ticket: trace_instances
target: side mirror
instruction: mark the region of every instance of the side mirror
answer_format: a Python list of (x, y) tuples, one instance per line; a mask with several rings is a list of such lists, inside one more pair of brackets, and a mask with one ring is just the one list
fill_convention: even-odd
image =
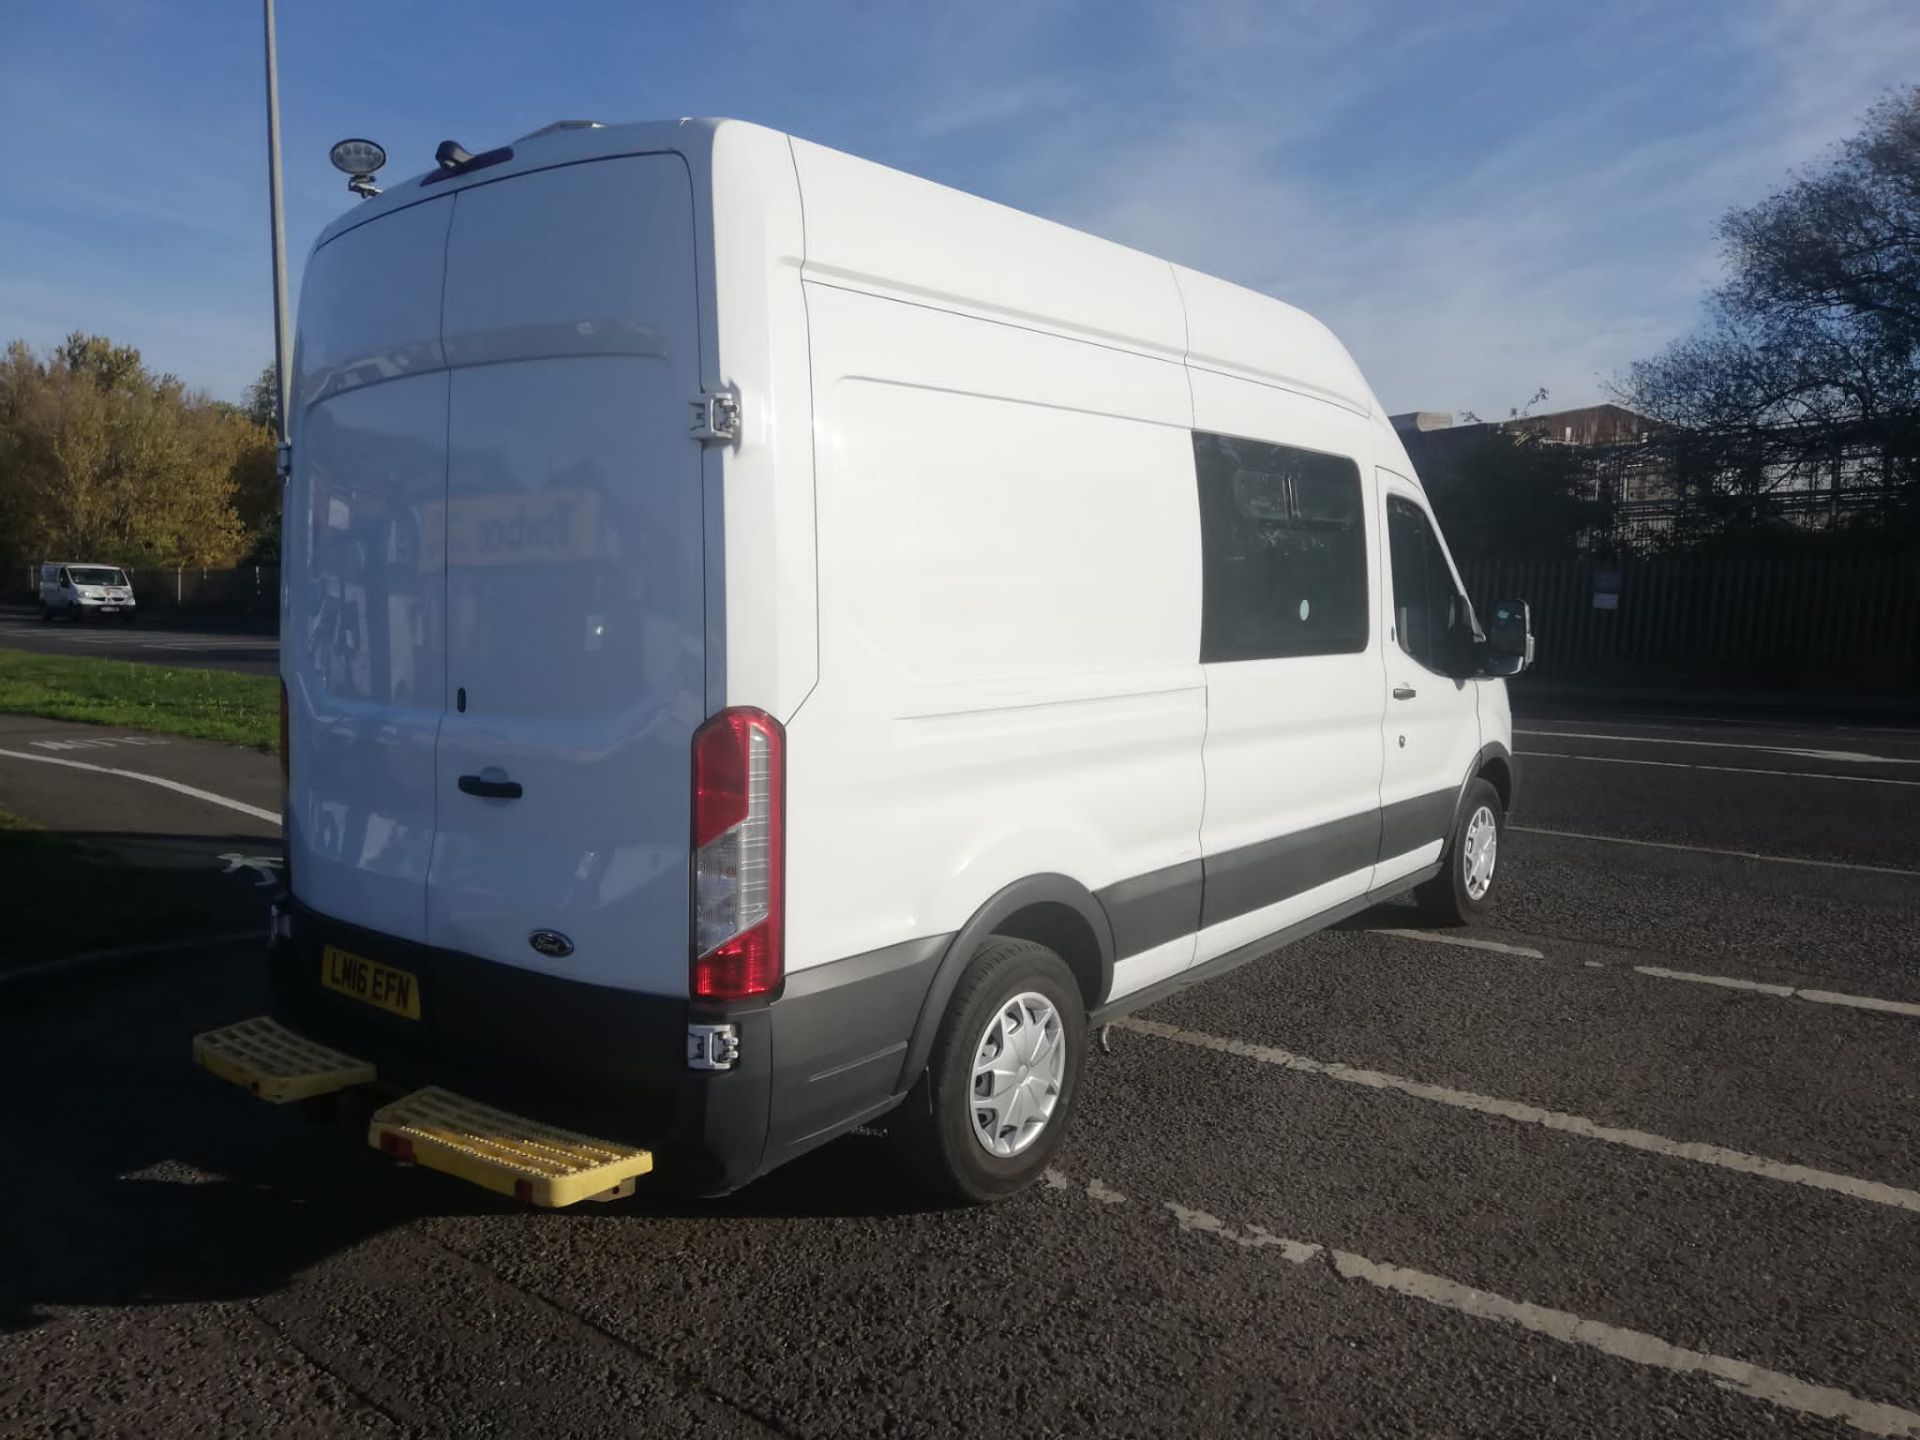
[(1531, 608), (1525, 601), (1509, 600), (1496, 603), (1489, 623), (1483, 653), (1482, 673), (1493, 676), (1512, 676), (1524, 671), (1534, 660), (1535, 644), (1531, 626)]

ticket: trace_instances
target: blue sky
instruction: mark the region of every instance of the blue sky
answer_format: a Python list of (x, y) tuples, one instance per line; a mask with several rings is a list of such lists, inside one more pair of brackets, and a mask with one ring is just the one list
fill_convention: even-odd
[[(1448, 4), (1376, 0), (1110, 0), (1106, 3), (698, 4), (279, 0), (289, 259), (296, 279), (315, 234), (351, 201), (325, 156), (333, 139), (364, 133), (388, 146), (391, 179), (424, 170), (442, 137), (482, 150), (558, 118), (637, 119), (700, 113), (753, 119), (1082, 227), (1278, 295), (1319, 314), (1347, 341), (1388, 407), (1503, 413), (1544, 384), (1554, 409), (1601, 399), (1607, 377), (1692, 326), (1718, 269), (1713, 223), (1729, 206), (1758, 200), (1848, 132), (1881, 89), (1920, 78), (1920, 4), (1913, 0), (1485, 0)], [(232, 399), (271, 357), (259, 7), (250, 0), (3, 0), (0, 16), (0, 131), (10, 138), (0, 210), (0, 336), (48, 345), (76, 327), (139, 345), (152, 364)]]

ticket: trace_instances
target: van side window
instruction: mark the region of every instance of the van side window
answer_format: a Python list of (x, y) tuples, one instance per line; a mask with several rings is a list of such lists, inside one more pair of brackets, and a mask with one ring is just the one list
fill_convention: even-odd
[(1194, 435), (1203, 553), (1202, 663), (1357, 653), (1367, 648), (1369, 625), (1366, 534), (1359, 468), (1350, 458), (1199, 432)]
[(1443, 550), (1430, 522), (1419, 507), (1400, 497), (1387, 498), (1389, 548), (1395, 612), (1394, 623), (1398, 644), (1409, 656), (1427, 668), (1443, 674), (1452, 674), (1457, 669), (1459, 642), (1453, 624), (1458, 596)]

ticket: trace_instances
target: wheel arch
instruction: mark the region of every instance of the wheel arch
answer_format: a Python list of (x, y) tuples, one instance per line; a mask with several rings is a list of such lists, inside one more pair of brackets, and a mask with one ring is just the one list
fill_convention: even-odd
[(1473, 779), (1480, 778), (1488, 780), (1499, 796), (1503, 812), (1511, 814), (1517, 785), (1517, 771), (1511, 751), (1502, 743), (1492, 742), (1482, 747), (1462, 788)]
[(921, 1007), (907, 1050), (898, 1084), (901, 1090), (909, 1089), (927, 1065), (933, 1042), (959, 979), (979, 949), (994, 934), (1038, 942), (1060, 955), (1077, 980), (1089, 1015), (1103, 1002), (1112, 985), (1114, 946), (1110, 922), (1096, 897), (1083, 884), (1065, 875), (1045, 874), (1026, 877), (1002, 888), (976, 910), (947, 945)]

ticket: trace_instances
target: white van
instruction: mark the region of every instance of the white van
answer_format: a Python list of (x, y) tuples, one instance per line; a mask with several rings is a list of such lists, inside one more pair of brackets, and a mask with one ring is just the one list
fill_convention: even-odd
[(1041, 1174), (1072, 1111), (1090, 1027), (1410, 888), (1454, 920), (1486, 907), (1515, 776), (1505, 676), (1527, 659), (1524, 606), (1482, 637), (1403, 448), (1351, 359), (1326, 328), (1285, 304), (1093, 237), (747, 123), (690, 121), (552, 130), (393, 186), (324, 231), (301, 292), (283, 574), (289, 886), (270, 959), (275, 1021), (356, 1072), (497, 1108), (458, 1144), (472, 1179), (494, 1127), (533, 1121), (647, 1152), (690, 1190), (719, 1194), (860, 1125), (880, 1125), (940, 1184), (972, 1201), (1009, 1195)]
[(48, 563), (40, 565), (38, 576), (39, 617), (45, 622), (62, 615), (75, 620), (90, 616), (121, 618), (126, 625), (135, 623), (137, 611), (134, 593), (127, 576), (119, 567), (85, 562)]

